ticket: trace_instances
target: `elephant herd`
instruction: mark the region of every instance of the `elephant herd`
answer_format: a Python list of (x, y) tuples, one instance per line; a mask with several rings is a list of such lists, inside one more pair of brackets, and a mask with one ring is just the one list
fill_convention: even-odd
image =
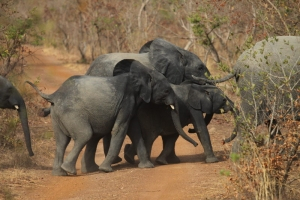
[[(134, 163), (134, 156), (138, 155), (140, 168), (150, 168), (154, 166), (150, 160), (150, 156), (153, 143), (158, 136), (162, 136), (163, 144), (163, 150), (156, 160), (158, 164), (180, 163), (179, 159), (175, 153), (175, 143), (179, 135), (195, 146), (199, 145), (183, 131), (182, 127), (192, 123), (195, 128), (190, 131), (196, 133), (203, 147), (206, 158), (206, 162), (210, 163), (218, 161), (213, 151), (207, 126), (215, 113), (218, 114), (233, 111), (237, 120), (234, 132), (240, 133), (241, 116), (251, 117), (256, 127), (271, 116), (267, 111), (266, 96), (271, 94), (259, 93), (263, 88), (267, 87), (269, 91), (275, 91), (274, 83), (280, 84), (286, 76), (291, 78), (288, 80), (292, 95), (285, 95), (279, 100), (286, 102), (286, 98), (292, 101), (296, 99), (299, 94), (300, 78), (300, 37), (290, 36), (279, 36), (261, 41), (241, 55), (235, 65), (233, 73), (220, 80), (211, 80), (209, 71), (205, 65), (196, 55), (162, 39), (158, 38), (148, 42), (140, 49), (139, 53), (113, 53), (102, 55), (95, 59), (85, 75), (78, 75), (70, 77), (52, 94), (44, 94), (32, 83), (26, 80), (38, 93), (41, 97), (47, 100), (52, 106), (43, 109), (44, 116), (51, 114), (52, 123), (56, 142), (56, 151), (52, 174), (59, 176), (71, 174), (76, 175), (75, 164), (82, 149), (86, 147), (81, 162), (81, 172), (86, 173), (98, 171), (111, 172), (113, 163), (121, 161), (119, 155), (126, 133), (133, 144), (125, 144), (124, 157), (127, 162)], [(18, 109), (23, 128), (27, 149), (32, 157), (32, 152), (25, 104), (21, 96), (8, 80), (0, 76), (0, 108)], [(234, 108), (234, 103), (215, 84), (235, 77), (237, 85), (240, 91), (241, 105), (239, 109)], [(100, 139), (103, 139), (103, 145), (105, 156), (104, 160), (99, 166), (95, 161), (95, 153)], [(71, 139), (74, 139), (74, 146), (69, 154), (64, 158), (65, 151)], [(293, 109), (294, 118), (299, 117), (299, 110)], [(233, 135), (225, 141), (233, 140)], [(250, 83), (251, 89), (246, 89)], [(239, 139), (235, 140), (237, 146)], [(271, 124), (275, 121), (272, 117)]]

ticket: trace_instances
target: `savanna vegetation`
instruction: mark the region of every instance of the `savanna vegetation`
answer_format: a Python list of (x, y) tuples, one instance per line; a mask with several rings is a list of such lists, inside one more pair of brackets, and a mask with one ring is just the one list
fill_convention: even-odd
[[(229, 72), (240, 54), (258, 41), (270, 36), (291, 35), (300, 36), (300, 4), (298, 0), (156, 0), (130, 0), (126, 1), (106, 0), (71, 0), (67, 1), (55, 0), (48, 1), (26, 0), (0, 0), (0, 75), (9, 78), (21, 92), (27, 102), (31, 123), (38, 121), (33, 104), (34, 99), (19, 83), (17, 75), (21, 74), (26, 66), (26, 57), (35, 55), (27, 45), (51, 47), (75, 56), (72, 62), (88, 64), (101, 54), (116, 52), (137, 52), (144, 43), (157, 37), (161, 37), (198, 55), (211, 71), (213, 76), (218, 77), (225, 72)], [(231, 176), (233, 191), (237, 199), (282, 199), (285, 194), (291, 194), (285, 198), (292, 199), (299, 194), (299, 165), (298, 161), (299, 129), (300, 124), (292, 116), (287, 116), (279, 124), (288, 131), (278, 140), (285, 140), (281, 143), (257, 147), (257, 138), (248, 137), (244, 154), (231, 156), (236, 165), (225, 175)], [(34, 166), (36, 161), (28, 160), (23, 144), (20, 126), (17, 115), (11, 111), (1, 110), (0, 141), (0, 156), (11, 160), (0, 163), (0, 170), (8, 167), (23, 168)], [(43, 145), (46, 140), (53, 140), (53, 136), (46, 129), (42, 135), (32, 137)], [(7, 199), (13, 199), (8, 188), (0, 184), (0, 195)], [(231, 91), (235, 90), (234, 82), (230, 82), (226, 88)], [(45, 157), (49, 156), (46, 149), (41, 144), (41, 149), (44, 153)], [(299, 106), (299, 102), (289, 106), (295, 107)], [(10, 154), (15, 156), (3, 156)]]

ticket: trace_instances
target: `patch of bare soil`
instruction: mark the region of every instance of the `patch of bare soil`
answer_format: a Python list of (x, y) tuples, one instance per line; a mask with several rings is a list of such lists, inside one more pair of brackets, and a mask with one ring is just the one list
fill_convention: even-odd
[[(134, 165), (130, 165), (124, 160), (120, 163), (113, 166), (114, 172), (110, 173), (103, 173), (81, 174), (80, 169), (80, 158), (78, 159), (77, 166), (78, 176), (56, 177), (51, 175), (52, 160), (43, 163), (43, 167), (31, 169), (31, 168), (24, 169), (24, 173), (28, 174), (27, 181), (17, 185), (10, 185), (16, 199), (31, 199), (51, 200), (70, 199), (74, 200), (107, 199), (129, 199), (136, 200), (141, 199), (145, 200), (150, 199), (183, 199), (187, 200), (191, 199), (228, 199), (226, 187), (230, 184), (229, 177), (220, 175), (220, 171), (229, 169), (228, 151), (229, 147), (222, 145), (221, 140), (230, 134), (233, 128), (233, 124), (229, 113), (224, 115), (215, 115), (208, 128), (210, 133), (213, 147), (220, 162), (209, 164), (205, 163), (205, 159), (202, 146), (194, 147), (180, 137), (176, 144), (176, 152), (182, 162), (180, 164), (164, 165), (155, 164), (155, 167), (150, 169), (141, 169)], [(25, 75), (25, 79), (31, 81), (36, 81), (38, 76), (39, 83), (38, 86), (46, 93), (51, 93), (57, 89), (69, 76), (76, 74), (84, 74), (87, 67), (76, 67), (69, 65), (64, 65), (58, 60), (56, 56), (50, 55), (41, 49), (35, 49), (35, 56), (32, 60), (28, 59), (27, 67)], [(30, 128), (38, 133), (40, 127), (45, 127), (51, 131), (51, 121), (49, 117), (43, 119), (39, 124), (35, 124)], [(162, 150), (162, 143), (159, 137), (155, 142), (152, 150), (151, 159), (155, 163), (155, 159)], [(103, 150), (101, 141), (98, 146), (96, 157), (96, 161), (99, 165), (104, 159)], [(53, 146), (48, 150), (51, 158), (53, 158), (55, 148), (53, 140)], [(35, 156), (41, 156), (38, 154), (45, 154), (45, 151), (35, 151)], [(193, 133), (192, 138), (197, 141), (197, 137)], [(126, 138), (124, 144), (129, 143), (129, 139)], [(71, 143), (66, 151), (69, 151), (72, 147)], [(123, 157), (123, 147), (119, 156)]]

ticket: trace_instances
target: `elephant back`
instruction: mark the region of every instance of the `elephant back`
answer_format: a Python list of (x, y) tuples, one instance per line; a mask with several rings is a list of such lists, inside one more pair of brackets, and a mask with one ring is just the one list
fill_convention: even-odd
[[(236, 76), (237, 84), (240, 90), (241, 98), (243, 99), (241, 107), (246, 112), (253, 110), (259, 110), (263, 111), (266, 107), (266, 104), (268, 104), (272, 101), (279, 106), (291, 104), (291, 93), (294, 101), (300, 93), (296, 90), (300, 88), (300, 37), (292, 36), (280, 36), (266, 39), (255, 44), (255, 46), (249, 49), (242, 54), (237, 61), (234, 67), (234, 69), (238, 76)], [(257, 115), (260, 117), (259, 121), (262, 120), (262, 115)]]
[[(93, 61), (91, 65), (87, 71), (85, 75), (95, 76), (102, 77), (109, 77), (113, 76), (114, 71), (117, 64), (121, 61), (125, 59), (129, 59), (136, 60), (143, 64), (145, 66), (151, 69), (155, 69), (154, 68), (150, 62), (149, 59), (148, 53), (139, 54), (135, 53), (111, 53), (109, 54), (105, 54), (100, 56)], [(130, 70), (125, 67), (124, 69), (118, 69), (119, 75), (122, 70), (124, 74)]]

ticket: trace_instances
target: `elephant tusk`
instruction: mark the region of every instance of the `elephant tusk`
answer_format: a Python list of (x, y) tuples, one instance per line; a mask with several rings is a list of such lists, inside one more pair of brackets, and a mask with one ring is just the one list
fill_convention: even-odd
[(14, 105), (15, 109), (18, 110), (19, 108), (19, 106), (18, 105)]
[(171, 109), (174, 110), (175, 109), (174, 105), (170, 105)]

